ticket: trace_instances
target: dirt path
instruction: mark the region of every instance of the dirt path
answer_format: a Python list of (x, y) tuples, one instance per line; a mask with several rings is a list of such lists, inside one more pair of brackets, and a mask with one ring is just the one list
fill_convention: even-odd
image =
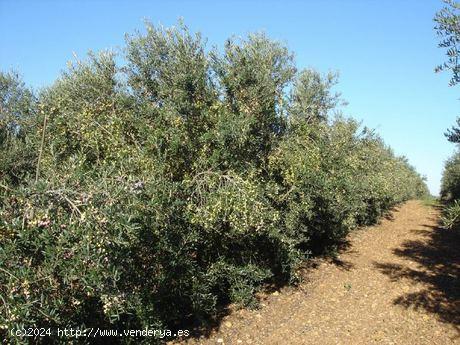
[(435, 209), (423, 205), (417, 201), (409, 201), (394, 212), (392, 219), (384, 219), (380, 225), (354, 232), (349, 239), (350, 246), (335, 261), (318, 261), (318, 266), (305, 274), (307, 280), (297, 288), (285, 288), (278, 292), (263, 296), (260, 310), (235, 310), (223, 318), (217, 328), (201, 338), (189, 339), (185, 344), (344, 344), (348, 345), (369, 344), (460, 344), (460, 302), (459, 298), (460, 246), (459, 232), (436, 228), (438, 213)]

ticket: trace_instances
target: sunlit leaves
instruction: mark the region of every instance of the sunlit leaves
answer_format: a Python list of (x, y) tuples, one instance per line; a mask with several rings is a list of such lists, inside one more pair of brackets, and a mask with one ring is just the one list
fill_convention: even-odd
[[(332, 74), (325, 76), (311, 70), (297, 74), (293, 55), (284, 45), (261, 34), (227, 41), (223, 52), (208, 53), (201, 35), (191, 34), (183, 24), (165, 30), (148, 24), (145, 32), (127, 37), (126, 66), (118, 67), (112, 53), (91, 54), (87, 60), (74, 62), (54, 84), (40, 92), (37, 102), (2, 102), (3, 108), (18, 119), (30, 114), (31, 124), (18, 126), (22, 134), (6, 144), (2, 141), (0, 161), (0, 262), (4, 271), (0, 272), (0, 293), (8, 299), (0, 305), (0, 327), (41, 326), (62, 326), (116, 328), (173, 327), (187, 319), (202, 319), (213, 315), (220, 304), (230, 302), (255, 305), (254, 292), (271, 279), (296, 281), (298, 264), (312, 253), (330, 251), (356, 226), (374, 222), (394, 204), (426, 193), (426, 185), (405, 159), (396, 157), (370, 130), (360, 131), (360, 124), (355, 121), (329, 118), (340, 100), (332, 90), (337, 78)], [(7, 99), (27, 99), (30, 95), (18, 81), (8, 79), (8, 95)], [(37, 152), (42, 152), (40, 169), (36, 169)]]

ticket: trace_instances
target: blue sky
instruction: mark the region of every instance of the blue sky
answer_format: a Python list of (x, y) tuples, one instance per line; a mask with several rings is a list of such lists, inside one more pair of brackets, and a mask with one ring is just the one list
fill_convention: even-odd
[(149, 19), (154, 24), (173, 25), (181, 16), (192, 31), (201, 31), (208, 40), (208, 44), (221, 46), (225, 39), (233, 35), (242, 36), (255, 31), (265, 31), (270, 37), (285, 42), (295, 54), (299, 68), (312, 67), (324, 72), (331, 70), (340, 72), (340, 82), (337, 88), (349, 103), (343, 110), (346, 115), (362, 120), (365, 125), (376, 129), (397, 154), (405, 154), (420, 173), (427, 176), (430, 189), (434, 195), (438, 193), (443, 163), (455, 149), (454, 145), (447, 142), (443, 134), (459, 114), (459, 87), (448, 87), (449, 74), (434, 74), (434, 67), (445, 60), (444, 52), (437, 47), (437, 38), (433, 29), (433, 16), (442, 6), (441, 0), (404, 0), (254, 1), (116, 1), (0, 0), (0, 70), (15, 69), (22, 74), (26, 83), (36, 88), (50, 84), (66, 66), (66, 62), (72, 59), (74, 53), (83, 58), (88, 50), (115, 49), (123, 46), (124, 34), (143, 28), (143, 19)]

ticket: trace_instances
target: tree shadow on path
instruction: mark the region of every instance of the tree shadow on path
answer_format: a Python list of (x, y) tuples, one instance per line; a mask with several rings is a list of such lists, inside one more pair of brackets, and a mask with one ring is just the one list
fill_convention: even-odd
[(398, 281), (404, 279), (422, 286), (421, 290), (401, 295), (394, 300), (395, 305), (422, 310), (435, 315), (439, 321), (450, 324), (455, 328), (460, 336), (460, 229), (449, 230), (430, 225), (424, 225), (422, 229), (410, 231), (422, 237), (420, 240), (414, 240), (403, 242), (400, 247), (393, 250), (394, 255), (408, 260), (407, 265), (388, 263), (373, 263), (381, 272), (389, 276), (392, 281)]

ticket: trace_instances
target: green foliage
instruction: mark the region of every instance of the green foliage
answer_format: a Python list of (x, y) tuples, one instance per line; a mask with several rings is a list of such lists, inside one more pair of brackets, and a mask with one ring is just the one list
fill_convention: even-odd
[(441, 224), (448, 229), (454, 228), (459, 224), (460, 216), (460, 153), (458, 151), (447, 160), (444, 167), (441, 184), (441, 199), (444, 204), (441, 220)]
[(291, 97), (291, 101), (290, 116), (294, 118), (302, 118), (308, 122), (321, 121), (327, 120), (329, 111), (334, 109), (341, 102), (339, 93), (331, 94), (331, 88), (338, 83), (338, 74), (334, 73), (329, 73), (325, 76), (323, 76), (315, 70), (308, 69), (300, 72), (295, 81)]
[(458, 200), (454, 200), (453, 202), (444, 208), (443, 213), (441, 219), (441, 223), (445, 228), (450, 229), (451, 229), (457, 226), (460, 222), (460, 201)]
[[(460, 3), (452, 0), (443, 0), (447, 6), (437, 13), (436, 14), (434, 20), (436, 24), (435, 28), (437, 33), (441, 40), (438, 47), (446, 49), (447, 61), (436, 67), (435, 71), (438, 72), (448, 70), (452, 71), (452, 76), (449, 85), (452, 86), (460, 82), (460, 65), (458, 62), (460, 54)], [(460, 118), (456, 118), (456, 126), (453, 126), (445, 132), (445, 135), (450, 142), (456, 143), (460, 143)]]
[(453, 126), (444, 133), (449, 142), (456, 143), (460, 143), (460, 119), (458, 116), (456, 120), (456, 125)]
[(439, 207), (441, 206), (440, 199), (431, 195), (428, 195), (421, 199), (421, 200), (424, 205), (430, 207)]
[(452, 0), (443, 0), (447, 6), (437, 13), (434, 19), (436, 23), (436, 31), (441, 40), (438, 47), (446, 49), (446, 54), (448, 58), (446, 62), (436, 68), (437, 72), (445, 70), (451, 70), (453, 74), (449, 85), (454, 85), (460, 82), (460, 67), (458, 60), (460, 53), (459, 49), (460, 37), (460, 3)]
[(50, 87), (39, 93), (37, 103), (17, 79), (5, 79), (7, 94), (21, 95), (2, 99), (2, 121), (13, 113), (15, 131), (6, 125), (1, 128), (11, 133), (0, 144), (2, 154), (0, 176), (0, 327), (4, 330), (25, 326), (52, 327), (150, 328), (177, 327), (186, 320), (203, 320), (214, 314), (224, 303), (254, 304), (254, 292), (269, 281), (295, 282), (298, 265), (310, 255), (332, 251), (348, 232), (360, 225), (371, 224), (397, 203), (428, 194), (423, 180), (403, 158), (396, 157), (379, 137), (355, 121), (329, 117), (340, 99), (330, 91), (335, 82), (334, 74), (324, 77), (312, 70), (297, 73), (292, 54), (281, 44), (261, 35), (250, 35), (247, 39), (227, 41), (224, 52), (208, 52), (200, 35), (191, 35), (182, 23), (177, 28), (159, 29), (147, 24), (147, 33), (127, 37), (126, 66), (117, 67), (113, 53), (90, 54), (88, 62), (77, 61)]
[(211, 56), (217, 84), (223, 99), (223, 105), (231, 112), (231, 116), (237, 121), (235, 130), (242, 128), (245, 132), (245, 137), (241, 144), (244, 148), (243, 155), (237, 160), (244, 164), (265, 164), (265, 160), (277, 139), (284, 131), (286, 119), (283, 115), (283, 103), (286, 97), (285, 88), (294, 79), (295, 69), (292, 54), (282, 44), (269, 40), (264, 34), (252, 34), (245, 40), (238, 41), (233, 39), (228, 40), (225, 45), (225, 52), (221, 55), (215, 52)]
[(0, 179), (9, 184), (17, 185), (22, 178), (33, 171), (35, 156), (32, 145), (28, 140), (26, 133), (32, 129), (35, 104), (35, 98), (33, 94), (24, 84), (16, 72), (5, 73), (0, 72)]
[(460, 199), (460, 153), (458, 152), (446, 161), (444, 168), (441, 184), (441, 198), (448, 202), (456, 199)]

